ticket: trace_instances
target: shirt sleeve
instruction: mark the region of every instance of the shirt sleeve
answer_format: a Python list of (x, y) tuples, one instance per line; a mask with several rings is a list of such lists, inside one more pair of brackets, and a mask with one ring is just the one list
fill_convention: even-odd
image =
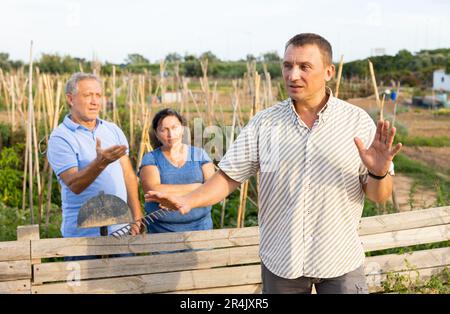
[(61, 173), (62, 173), (71, 168), (78, 167), (78, 161), (76, 152), (67, 140), (59, 136), (51, 136), (49, 140), (48, 148), (47, 153), (47, 157), (50, 164), (56, 175), (59, 177)]
[(237, 138), (232, 144), (220, 162), (218, 166), (224, 173), (232, 179), (240, 183), (244, 182), (252, 176), (256, 174), (259, 168), (260, 162), (259, 163), (258, 139), (260, 115), (258, 114), (252, 118), (246, 127), (241, 132)]
[(156, 160), (154, 156), (153, 152), (147, 152), (143, 157), (140, 167), (139, 167), (137, 175), (140, 176), (141, 169), (146, 166), (153, 165), (153, 166), (157, 166)]
[(200, 165), (203, 166), (205, 164), (212, 162), (212, 160), (209, 156), (207, 152), (203, 149), (201, 149), (201, 156)]
[(129, 155), (129, 145), (126, 137), (124, 133), (119, 127), (115, 125), (116, 133), (118, 137), (118, 145), (125, 145), (127, 148), (126, 154)]

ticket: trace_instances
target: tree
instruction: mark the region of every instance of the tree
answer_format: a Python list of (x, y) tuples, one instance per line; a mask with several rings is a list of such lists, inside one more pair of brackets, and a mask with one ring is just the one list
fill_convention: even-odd
[(208, 62), (211, 63), (215, 62), (220, 61), (220, 59), (210, 51), (208, 51), (203, 53), (202, 53), (199, 58), (199, 59), (203, 60), (204, 59), (208, 59)]
[(184, 57), (184, 61), (187, 62), (189, 62), (198, 61), (197, 57), (195, 55), (186, 53)]
[(167, 56), (166, 54), (165, 61), (167, 62), (171, 62), (182, 61), (182, 59), (183, 59), (181, 55), (175, 52), (171, 53), (170, 52)]
[(7, 53), (0, 53), (0, 68), (5, 69), (3, 70), (8, 70), (10, 69), (9, 54)]
[(264, 62), (279, 62), (281, 59), (277, 52), (275, 51), (269, 51), (271, 52), (267, 52), (262, 55), (262, 58)]
[(246, 59), (246, 61), (250, 62), (252, 61), (256, 61), (257, 58), (252, 54), (247, 54)]
[(127, 55), (127, 59), (125, 59), (125, 63), (132, 65), (140, 65), (149, 64), (149, 60), (143, 57), (142, 55), (134, 53), (135, 54), (129, 54)]

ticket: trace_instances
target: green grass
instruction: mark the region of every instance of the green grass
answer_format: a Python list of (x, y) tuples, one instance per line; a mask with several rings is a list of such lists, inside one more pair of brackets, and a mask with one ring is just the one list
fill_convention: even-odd
[(400, 142), (404, 145), (407, 146), (411, 146), (418, 147), (416, 146), (437, 147), (450, 147), (450, 137), (446, 136), (437, 136), (429, 137), (417, 136), (413, 136), (397, 135), (396, 138), (396, 143)]

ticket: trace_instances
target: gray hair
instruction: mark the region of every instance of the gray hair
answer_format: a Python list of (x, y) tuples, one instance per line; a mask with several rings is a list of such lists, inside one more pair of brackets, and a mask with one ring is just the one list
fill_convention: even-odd
[(87, 73), (77, 72), (72, 75), (66, 84), (65, 91), (66, 94), (76, 95), (77, 91), (78, 82), (88, 79), (96, 80), (101, 86), (103, 84), (102, 83), (100, 79), (99, 79), (97, 75), (91, 73)]

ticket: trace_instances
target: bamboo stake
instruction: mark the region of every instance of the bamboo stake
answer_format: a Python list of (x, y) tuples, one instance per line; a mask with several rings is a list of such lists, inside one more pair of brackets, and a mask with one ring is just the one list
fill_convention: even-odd
[(343, 59), (344, 55), (341, 55), (339, 66), (337, 80), (335, 91), (335, 97), (338, 98), (339, 93), (339, 89), (342, 75), (343, 63)]
[(28, 112), (27, 135), (26, 139), (28, 154), (29, 188), (29, 202), (31, 218), (31, 224), (34, 224), (33, 199), (33, 171), (32, 148), (32, 132), (33, 112), (33, 108), (32, 85), (32, 68), (33, 64), (32, 55), (32, 51), (33, 41), (31, 41), (30, 48), (30, 55), (29, 72), (28, 83), (29, 81), (28, 98)]
[(377, 84), (375, 75), (372, 62), (369, 60), (368, 59), (370, 73), (372, 81), (374, 92), (375, 94), (377, 107), (380, 108), (380, 98), (379, 96)]

